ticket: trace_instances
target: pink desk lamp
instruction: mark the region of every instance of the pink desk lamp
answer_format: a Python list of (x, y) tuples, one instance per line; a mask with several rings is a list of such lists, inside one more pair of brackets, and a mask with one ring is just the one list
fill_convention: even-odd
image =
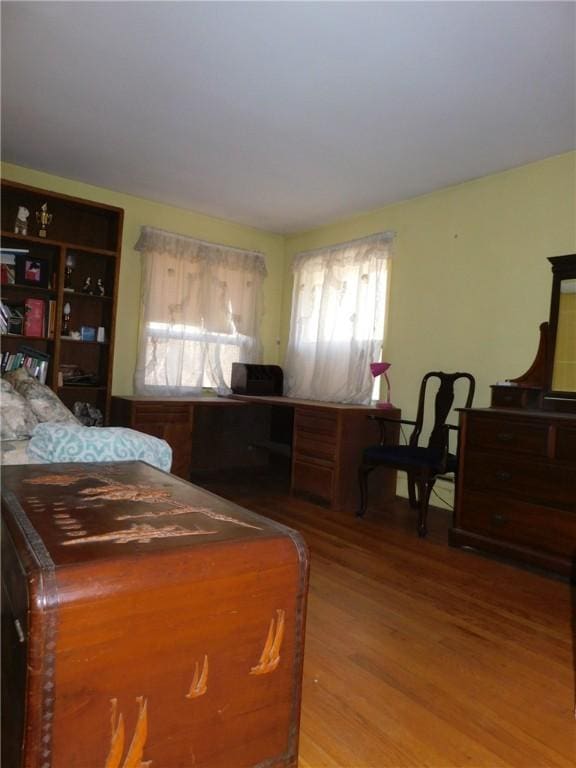
[(394, 408), (390, 401), (390, 383), (387, 372), (391, 365), (389, 362), (374, 362), (370, 364), (370, 370), (373, 377), (375, 378), (383, 374), (387, 385), (387, 392), (386, 401), (380, 401), (375, 404), (377, 408), (387, 409)]

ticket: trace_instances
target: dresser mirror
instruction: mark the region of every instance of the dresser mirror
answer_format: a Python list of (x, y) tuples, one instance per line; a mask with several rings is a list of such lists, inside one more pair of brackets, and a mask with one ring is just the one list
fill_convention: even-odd
[(553, 277), (548, 343), (549, 353), (546, 368), (546, 379), (543, 405), (545, 409), (561, 411), (576, 411), (576, 254), (549, 258), (552, 265)]
[(549, 321), (540, 325), (540, 339), (537, 354), (531, 366), (523, 375), (492, 386), (491, 406), (505, 408), (555, 411), (561, 413), (576, 413), (576, 254), (548, 258), (552, 266), (553, 278)]

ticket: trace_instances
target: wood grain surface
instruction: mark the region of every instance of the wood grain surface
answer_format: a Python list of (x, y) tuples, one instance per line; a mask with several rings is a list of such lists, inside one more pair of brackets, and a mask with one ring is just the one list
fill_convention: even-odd
[[(308, 553), (300, 535), (139, 461), (114, 464), (65, 464), (5, 467), (3, 474), (2, 515), (5, 524), (3, 561), (3, 670), (12, 670), (2, 690), (3, 716), (3, 764), (8, 768), (170, 768), (295, 768), (297, 757)], [(23, 593), (24, 581), (28, 586), (28, 605)], [(21, 638), (12, 636), (19, 625)]]
[(210, 489), (299, 530), (311, 548), (311, 572), (306, 640), (299, 768), (396, 768), (402, 766), (498, 768), (511, 765), (516, 768), (565, 767), (576, 765), (576, 722), (574, 718), (574, 596), (567, 581), (446, 545), (451, 516), (449, 511), (431, 508), (429, 539), (421, 540), (414, 534), (414, 513), (402, 500), (360, 520), (292, 498), (263, 481), (221, 481)]

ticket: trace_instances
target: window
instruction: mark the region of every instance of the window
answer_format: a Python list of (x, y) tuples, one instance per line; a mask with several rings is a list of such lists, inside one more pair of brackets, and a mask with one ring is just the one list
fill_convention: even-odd
[(369, 363), (380, 358), (384, 332), (389, 258), (393, 233), (382, 233), (368, 238), (297, 255), (293, 262), (294, 282), (290, 335), (285, 365), (286, 392), (291, 396), (338, 402), (365, 403), (370, 401), (373, 384), (369, 368)]
[(261, 354), (259, 335), (261, 286), (266, 273), (263, 254), (212, 244), (145, 227), (135, 248), (143, 254), (143, 294), (139, 354), (135, 378), (135, 389), (138, 394), (169, 395), (197, 394), (204, 386), (223, 392), (228, 391), (232, 362), (258, 362)]

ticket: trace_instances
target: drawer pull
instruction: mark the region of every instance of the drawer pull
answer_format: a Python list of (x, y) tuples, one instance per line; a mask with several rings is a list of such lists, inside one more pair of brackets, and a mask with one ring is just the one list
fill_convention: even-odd
[(506, 524), (507, 520), (505, 515), (501, 513), (493, 513), (492, 518), (493, 523), (496, 525), (501, 525)]
[(495, 474), (496, 479), (500, 481), (506, 481), (510, 480), (512, 476), (510, 472), (504, 471), (497, 471)]
[(511, 442), (514, 438), (514, 434), (505, 432), (501, 432), (497, 434), (497, 439), (501, 442)]

